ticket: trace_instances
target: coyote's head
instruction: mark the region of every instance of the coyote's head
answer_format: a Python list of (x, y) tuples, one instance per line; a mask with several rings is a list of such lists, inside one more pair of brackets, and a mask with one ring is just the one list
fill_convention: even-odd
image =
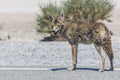
[(50, 20), (52, 24), (51, 27), (52, 27), (52, 31), (54, 35), (60, 34), (64, 26), (64, 12), (62, 10), (61, 13), (59, 17), (55, 18), (51, 15), (49, 13), (48, 15)]

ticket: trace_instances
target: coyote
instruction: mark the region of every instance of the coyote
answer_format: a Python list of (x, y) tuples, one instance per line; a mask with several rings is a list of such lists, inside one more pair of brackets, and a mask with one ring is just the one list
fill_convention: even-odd
[(113, 57), (114, 57), (112, 48), (111, 39), (110, 34), (109, 36), (109, 31), (105, 25), (105, 24), (97, 22), (91, 23), (86, 23), (82, 21), (75, 21), (69, 20), (65, 20), (64, 13), (65, 12), (61, 11), (60, 16), (56, 18), (55, 18), (50, 14), (48, 14), (49, 18), (51, 22), (52, 32), (55, 35), (60, 35), (64, 37), (66, 39), (67, 39), (71, 46), (72, 54), (72, 66), (67, 69), (70, 70), (74, 70), (76, 69), (77, 59), (77, 53), (78, 43), (88, 44), (92, 44), (93, 43), (95, 47), (97, 52), (100, 56), (102, 61), (101, 68), (99, 71), (103, 72), (105, 67), (105, 58), (102, 54), (101, 52), (101, 48), (103, 48), (103, 49), (108, 56), (110, 61), (110, 70), (114, 71), (113, 64)]

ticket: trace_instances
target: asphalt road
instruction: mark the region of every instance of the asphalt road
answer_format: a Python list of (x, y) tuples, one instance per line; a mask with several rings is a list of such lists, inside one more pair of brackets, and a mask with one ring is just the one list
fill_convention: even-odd
[(49, 70), (0, 70), (0, 80), (120, 80), (120, 71), (111, 71), (107, 70), (104, 72), (99, 72), (97, 68), (78, 68), (77, 70), (73, 71), (67, 71), (66, 68), (57, 68), (59, 69)]

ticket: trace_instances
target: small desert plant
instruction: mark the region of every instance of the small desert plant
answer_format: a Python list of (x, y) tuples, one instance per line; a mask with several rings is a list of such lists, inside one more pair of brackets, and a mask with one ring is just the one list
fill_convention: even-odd
[(48, 16), (49, 13), (56, 17), (59, 15), (61, 9), (59, 9), (61, 8), (57, 6), (56, 2), (54, 3), (51, 2), (47, 5), (41, 5), (39, 6), (41, 10), (42, 14), (38, 14), (37, 17), (37, 19), (36, 20), (38, 25), (37, 30), (39, 32), (50, 32), (51, 31), (50, 28), (51, 30), (50, 26), (50, 22)]
[(36, 20), (38, 25), (37, 30), (39, 32), (49, 32), (51, 31), (50, 24), (48, 17), (48, 13), (49, 13), (55, 17), (57, 17), (59, 14), (61, 10), (63, 8), (65, 13), (65, 17), (72, 20), (80, 20), (90, 23), (90, 22), (94, 22), (98, 20), (106, 20), (110, 22), (111, 20), (109, 19), (111, 15), (111, 11), (112, 11), (114, 6), (111, 2), (110, 0), (65, 0), (67, 1), (63, 2), (63, 4), (62, 8), (58, 6), (55, 1), (54, 3), (52, 2), (51, 2), (47, 5), (41, 5), (39, 6), (41, 10), (42, 14), (38, 14), (37, 17), (37, 19)]
[(64, 2), (64, 6), (66, 17), (73, 20), (82, 20), (88, 22), (88, 23), (97, 21), (98, 20), (103, 20), (112, 21), (110, 20), (109, 19), (110, 15), (111, 16), (110, 12), (112, 11), (114, 6), (110, 1), (111, 0), (66, 0), (68, 1)]

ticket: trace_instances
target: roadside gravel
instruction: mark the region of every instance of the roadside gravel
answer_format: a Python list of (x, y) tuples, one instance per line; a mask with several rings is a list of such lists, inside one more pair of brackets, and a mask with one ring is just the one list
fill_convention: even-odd
[[(7, 42), (1, 41), (0, 44), (0, 66), (3, 67), (7, 66), (10, 67), (21, 67), (19, 66), (28, 67), (67, 67), (71, 65), (71, 48), (69, 44), (70, 43), (64, 42), (28, 42)], [(96, 66), (100, 67), (101, 61), (100, 57), (95, 50), (94, 45), (87, 45), (79, 44), (78, 53), (78, 66)], [(113, 43), (113, 48), (115, 57), (114, 60), (114, 66), (116, 67), (120, 67), (120, 48), (119, 43)], [(106, 65), (108, 68), (109, 64), (108, 57), (104, 54), (105, 55), (107, 59), (106, 60)]]

